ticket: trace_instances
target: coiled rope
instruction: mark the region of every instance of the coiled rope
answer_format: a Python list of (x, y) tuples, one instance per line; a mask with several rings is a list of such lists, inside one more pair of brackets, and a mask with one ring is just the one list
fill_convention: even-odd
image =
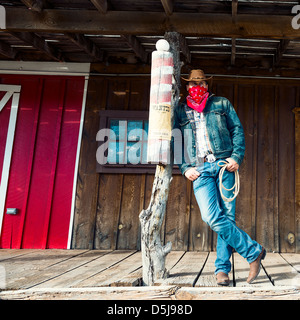
[[(237, 196), (239, 192), (240, 188), (240, 180), (238, 170), (235, 171), (235, 182), (232, 188), (228, 189), (224, 187), (222, 182), (224, 171), (225, 171), (228, 164), (229, 163), (223, 160), (218, 163), (218, 164), (221, 168), (219, 174), (219, 186), (220, 194), (222, 198), (225, 202), (230, 202), (234, 200)], [(234, 190), (233, 192), (234, 196), (230, 198), (227, 198), (223, 193), (223, 189), (227, 191), (231, 191)]]

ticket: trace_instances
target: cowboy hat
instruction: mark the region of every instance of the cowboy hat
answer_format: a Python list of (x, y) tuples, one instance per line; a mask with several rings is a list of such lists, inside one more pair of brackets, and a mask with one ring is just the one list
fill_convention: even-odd
[(189, 76), (187, 79), (182, 77), (181, 78), (186, 81), (194, 81), (196, 82), (212, 80), (212, 76), (210, 77), (206, 77), (203, 71), (204, 70), (196, 69), (195, 69), (190, 71)]

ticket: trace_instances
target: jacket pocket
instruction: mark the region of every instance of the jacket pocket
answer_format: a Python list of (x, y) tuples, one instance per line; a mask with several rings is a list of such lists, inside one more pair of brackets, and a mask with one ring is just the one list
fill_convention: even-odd
[[(222, 110), (214, 110), (207, 114), (209, 118), (210, 128), (207, 129), (210, 131), (213, 142), (214, 148), (215, 151), (218, 152), (226, 150), (232, 150), (232, 143), (230, 135), (230, 132), (228, 131), (227, 124), (226, 114), (227, 113)], [(212, 128), (214, 128), (212, 133), (211, 130)]]
[(225, 112), (213, 111), (210, 114), (211, 118), (212, 116), (215, 123), (216, 122), (218, 124), (223, 126), (226, 125), (226, 114)]

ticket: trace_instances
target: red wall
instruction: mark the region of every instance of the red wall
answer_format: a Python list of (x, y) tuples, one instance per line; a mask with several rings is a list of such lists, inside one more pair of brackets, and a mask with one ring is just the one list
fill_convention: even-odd
[[(74, 173), (84, 87), (85, 77), (0, 75), (0, 84), (8, 84), (21, 85), (20, 99), (8, 186), (0, 243), (0, 248), (66, 248), (67, 246), (71, 208)], [(10, 100), (0, 114), (0, 174), (1, 174), (11, 100)], [(18, 215), (6, 215), (6, 208), (18, 208)]]

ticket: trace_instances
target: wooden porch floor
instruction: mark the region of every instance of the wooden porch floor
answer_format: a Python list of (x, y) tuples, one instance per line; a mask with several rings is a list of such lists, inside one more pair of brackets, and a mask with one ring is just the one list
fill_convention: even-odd
[[(141, 252), (137, 251), (120, 250), (116, 251), (90, 250), (14, 250), (0, 249), (0, 300), (7, 291), (15, 290), (44, 289), (50, 290), (64, 288), (123, 287), (132, 287), (141, 285), (142, 267)], [(289, 287), (300, 288), (300, 254), (278, 253), (268, 253), (266, 258), (263, 262), (263, 267), (257, 280), (251, 286), (246, 283), (249, 270), (248, 262), (236, 253), (232, 256), (233, 271), (230, 275), (231, 287), (240, 287), (256, 289), (272, 290), (279, 287)], [(157, 282), (154, 286), (199, 287), (208, 288), (217, 287), (214, 272), (214, 262), (216, 258), (216, 252), (194, 252), (172, 251), (167, 257), (166, 266), (170, 273), (169, 278)]]

